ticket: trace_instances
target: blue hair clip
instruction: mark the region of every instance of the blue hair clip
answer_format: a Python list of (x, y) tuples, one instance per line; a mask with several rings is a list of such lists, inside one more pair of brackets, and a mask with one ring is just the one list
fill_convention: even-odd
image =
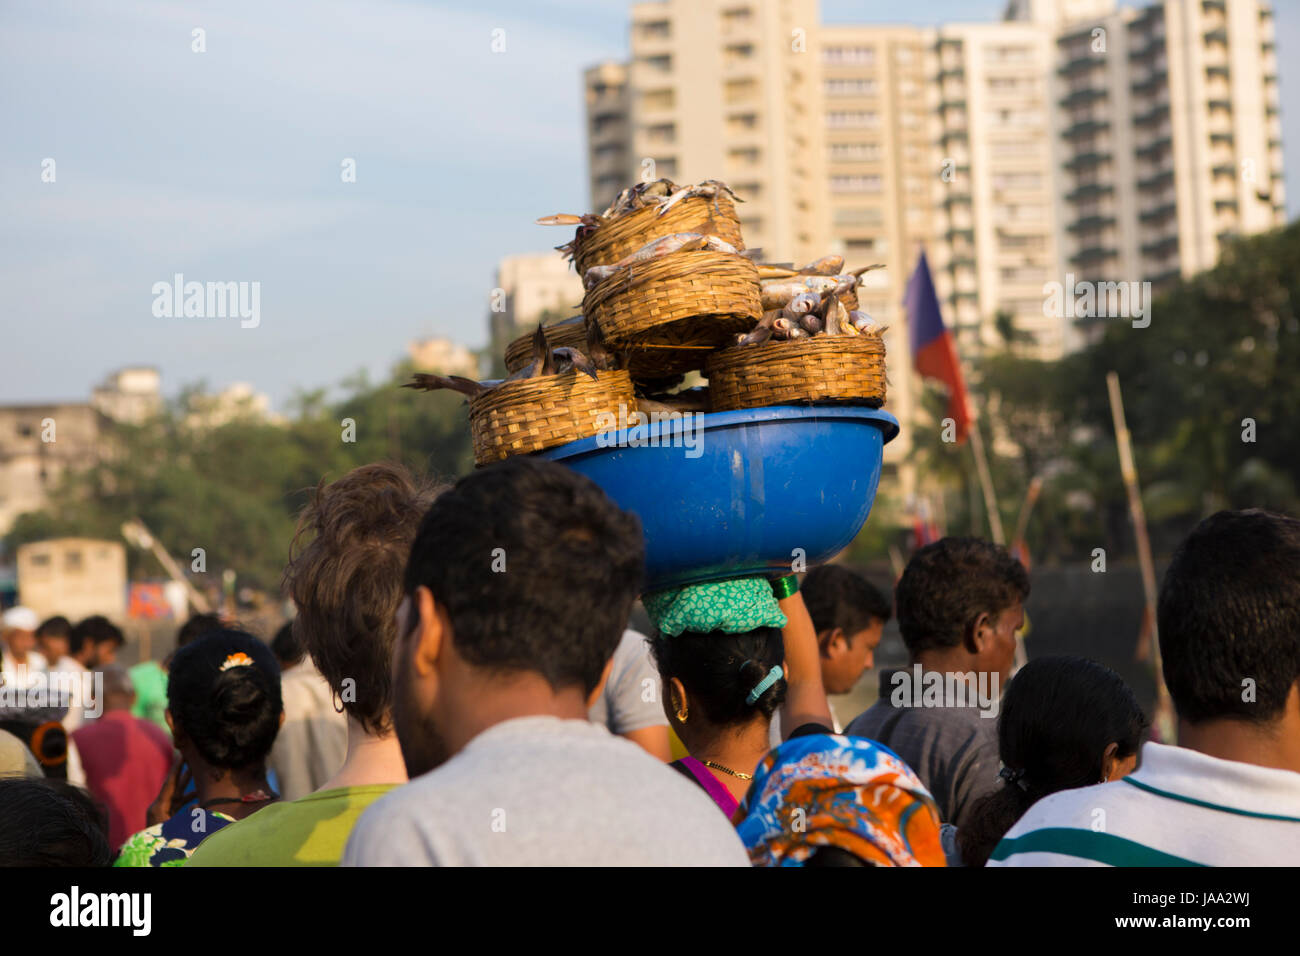
[(751, 690), (746, 699), (746, 705), (753, 705), (762, 695), (768, 689), (779, 679), (783, 676), (783, 669), (778, 665), (772, 667), (766, 676)]

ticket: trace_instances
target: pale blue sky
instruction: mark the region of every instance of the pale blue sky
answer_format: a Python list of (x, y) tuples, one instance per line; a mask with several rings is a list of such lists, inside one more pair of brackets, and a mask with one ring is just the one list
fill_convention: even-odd
[[(297, 387), (333, 386), (360, 368), (381, 376), (414, 336), (441, 335), (478, 347), (486, 341), (486, 304), (497, 260), (507, 254), (545, 249), (567, 237), (531, 223), (537, 215), (585, 208), (585, 157), (580, 70), (594, 61), (626, 55), (627, 5), (619, 0), (488, 0), (476, 4), (420, 0), (225, 0), (220, 4), (146, 0), (6, 0), (0, 11), (0, 283), (6, 316), (0, 341), (0, 403), (82, 398), (111, 369), (136, 363), (159, 366), (167, 394), (201, 379), (216, 387), (247, 380), (281, 406)], [(261, 324), (244, 330), (237, 319), (154, 318), (151, 287), (179, 272), (194, 280), (261, 282)], [(822, 0), (824, 22), (939, 22), (998, 18), (1002, 0), (925, 0), (908, 4)], [(1300, 3), (1276, 3), (1285, 142), (1299, 144), (1286, 56), (1300, 49)], [(357, 183), (341, 183), (340, 163), (355, 157)], [(205, 28), (207, 53), (190, 51), (194, 27)], [(40, 181), (45, 158), (56, 160), (57, 182)], [(505, 30), (505, 53), (491, 52), (492, 30)], [(1288, 182), (1300, 164), (1299, 145), (1288, 153)]]

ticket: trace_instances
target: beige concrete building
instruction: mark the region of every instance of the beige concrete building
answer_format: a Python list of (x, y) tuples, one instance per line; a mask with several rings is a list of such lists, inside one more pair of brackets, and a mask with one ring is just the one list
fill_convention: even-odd
[(74, 621), (97, 613), (119, 622), (125, 622), (127, 614), (127, 580), (125, 547), (121, 542), (95, 539), (61, 538), (29, 543), (17, 549), (18, 601), (35, 611), (42, 619), (59, 613)]
[(1150, 281), (1154, 287), (1214, 266), (1223, 241), (1285, 224), (1280, 120), (1278, 113), (1276, 52), (1271, 8), (1254, 0), (1168, 0), (1137, 10), (1127, 8), (1070, 24), (1056, 36), (1057, 133), (1065, 179), (1059, 210), (1062, 223), (1063, 271), (1087, 281)]
[(480, 373), (480, 363), (478, 358), (469, 348), (445, 338), (433, 337), (408, 342), (407, 351), (415, 370), (477, 378)]
[[(584, 292), (581, 280), (565, 257), (559, 252), (553, 250), (504, 257), (498, 265), (496, 283), (489, 304), (490, 353), (494, 366), (491, 374), (500, 375), (504, 368), (502, 357), (508, 343), (525, 331), (531, 331), (538, 322), (566, 318), (580, 313)], [(573, 235), (569, 229), (556, 229), (557, 242), (568, 240)]]
[(806, 260), (825, 253), (827, 240), (824, 171), (820, 115), (820, 72), (815, 51), (819, 16), (816, 0), (666, 0), (632, 6), (629, 65), (604, 64), (585, 72), (592, 210), (603, 210), (620, 189), (638, 180), (666, 177), (685, 184), (715, 177), (729, 183), (744, 202), (739, 208), (747, 247), (762, 249), (770, 261)]

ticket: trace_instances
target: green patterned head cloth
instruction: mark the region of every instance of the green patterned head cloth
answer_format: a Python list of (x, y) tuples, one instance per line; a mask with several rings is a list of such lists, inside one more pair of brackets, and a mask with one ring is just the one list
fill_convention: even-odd
[(760, 627), (784, 627), (788, 620), (779, 607), (770, 582), (765, 578), (752, 576), (701, 583), (642, 595), (642, 602), (649, 616), (661, 632), (668, 636), (676, 636), (686, 631), (705, 633), (718, 630), (728, 633), (744, 633)]

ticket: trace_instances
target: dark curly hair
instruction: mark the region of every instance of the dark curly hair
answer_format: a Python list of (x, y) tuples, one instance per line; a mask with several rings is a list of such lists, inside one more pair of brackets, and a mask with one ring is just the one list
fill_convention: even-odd
[(743, 633), (708, 632), (704, 633), (686, 631), (673, 637), (657, 632), (651, 640), (651, 649), (663, 683), (677, 677), (685, 688), (690, 702), (699, 704), (707, 720), (718, 727), (748, 723), (758, 711), (770, 720), (785, 698), (787, 686), (784, 676), (778, 679), (752, 704), (747, 702), (748, 694), (785, 658), (782, 631), (775, 627), (762, 627)]
[(1026, 569), (1005, 548), (977, 538), (946, 537), (917, 551), (910, 560), (895, 589), (896, 612), (902, 639), (913, 657), (928, 649), (961, 646), (967, 632), (982, 613), (998, 614), (1028, 597), (1030, 586)]
[(1033, 804), (1054, 792), (1097, 784), (1102, 777), (1105, 749), (1112, 743), (1117, 744), (1117, 758), (1134, 756), (1145, 736), (1149, 724), (1135, 696), (1119, 674), (1097, 662), (1076, 656), (1051, 656), (1030, 661), (1014, 675), (1004, 695), (998, 721), (999, 755), (1010, 779), (974, 804), (966, 824), (958, 830), (957, 839), (966, 866), (983, 866), (1002, 837)]
[[(178, 732), (186, 735), (206, 761), (218, 768), (239, 769), (255, 767), (265, 762), (279, 729), (282, 704), (279, 667), (269, 648), (254, 636), (241, 631), (225, 628), (210, 631), (176, 651), (169, 668), (168, 705)], [(246, 658), (252, 663), (238, 663)]]
[(108, 826), (105, 810), (88, 793), (65, 782), (19, 777), (2, 777), (0, 781), (0, 866), (31, 867), (107, 867), (114, 857), (107, 835)]

